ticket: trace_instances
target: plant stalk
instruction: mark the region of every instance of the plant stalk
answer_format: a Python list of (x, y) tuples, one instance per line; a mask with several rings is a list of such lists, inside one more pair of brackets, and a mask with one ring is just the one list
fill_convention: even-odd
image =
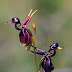
[(35, 49), (35, 45), (36, 33), (36, 29), (35, 31), (34, 38), (33, 39), (33, 43), (34, 55), (36, 67), (36, 72), (38, 72), (37, 60), (36, 58)]

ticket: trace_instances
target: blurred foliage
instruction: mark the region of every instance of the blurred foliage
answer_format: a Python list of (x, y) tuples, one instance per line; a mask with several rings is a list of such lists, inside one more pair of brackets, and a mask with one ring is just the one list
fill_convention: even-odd
[(45, 1), (41, 0), (37, 0), (37, 7), (39, 11), (39, 15), (48, 14), (49, 13), (50, 14), (54, 13), (59, 10), (62, 6), (62, 4), (63, 0), (43, 0)]

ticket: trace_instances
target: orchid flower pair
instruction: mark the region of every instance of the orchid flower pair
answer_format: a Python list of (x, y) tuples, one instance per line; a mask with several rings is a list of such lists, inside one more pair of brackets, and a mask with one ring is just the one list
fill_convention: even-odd
[[(11, 22), (8, 22), (8, 24), (12, 24), (13, 23), (15, 24), (15, 28), (16, 28), (16, 30), (19, 30), (21, 32), (19, 33), (19, 39), (20, 39), (20, 42), (24, 44), (23, 47), (25, 47), (25, 46), (29, 46), (27, 47), (27, 51), (29, 51), (31, 52), (34, 53), (34, 56), (35, 56), (35, 61), (36, 61), (36, 55), (35, 54), (43, 55), (43, 57), (41, 58), (41, 60), (40, 60), (40, 64), (39, 64), (39, 72), (40, 72), (40, 69), (42, 67), (42, 70), (43, 72), (51, 72), (52, 70), (54, 70), (54, 65), (52, 64), (51, 57), (52, 57), (56, 55), (56, 50), (61, 50), (63, 48), (58, 46), (58, 43), (54, 43), (50, 46), (50, 48), (48, 52), (46, 52), (44, 50), (42, 50), (36, 47), (35, 47), (35, 43), (34, 42), (35, 42), (35, 37), (33, 37), (32, 32), (30, 30), (26, 28), (27, 24), (29, 23), (33, 16), (38, 10), (36, 10), (32, 13), (32, 8), (30, 12), (28, 15), (24, 23), (23, 23), (23, 26), (20, 21), (19, 18), (16, 17), (12, 18)], [(35, 24), (32, 24), (32, 27), (34, 30), (36, 32), (36, 27)], [(34, 51), (30, 50), (31, 45), (34, 48)], [(35, 49), (40, 52), (35, 52)], [(54, 53), (51, 53), (52, 50), (54, 51)], [(37, 69), (37, 64), (36, 64), (36, 69)], [(22, 25), (22, 28), (19, 28)], [(32, 43), (33, 43), (33, 46)], [(38, 69), (37, 72), (38, 72)], [(17, 25), (19, 25), (17, 26)], [(32, 14), (31, 14), (32, 13)], [(36, 33), (35, 33), (36, 34)]]
[[(21, 43), (25, 44), (23, 45), (24, 48), (25, 46), (29, 46), (27, 47), (27, 52), (30, 48), (32, 44), (32, 32), (29, 29), (26, 28), (27, 24), (30, 22), (31, 19), (31, 20), (34, 14), (37, 12), (38, 10), (36, 10), (32, 13), (32, 8), (30, 12), (28, 15), (24, 23), (23, 23), (22, 28), (20, 29), (19, 26), (21, 26), (21, 24), (19, 18), (16, 17), (12, 18), (11, 22), (8, 22), (8, 24), (11, 24), (14, 23), (15, 25), (16, 30), (19, 30), (21, 32), (19, 33), (19, 38)], [(32, 26), (34, 26), (34, 24)], [(32, 14), (31, 14), (32, 13)], [(18, 24), (19, 24), (19, 25)], [(18, 26), (17, 25), (18, 25)], [(34, 28), (34, 27), (33, 27)]]

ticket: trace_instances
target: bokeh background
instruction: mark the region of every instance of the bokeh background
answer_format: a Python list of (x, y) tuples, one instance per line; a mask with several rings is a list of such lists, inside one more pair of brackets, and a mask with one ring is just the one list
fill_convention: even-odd
[[(33, 33), (33, 29), (31, 27), (32, 23), (35, 23), (36, 25), (37, 32), (36, 39), (36, 45), (37, 47), (46, 51), (48, 51), (50, 45), (55, 42), (58, 42), (60, 46), (64, 47), (64, 49), (60, 51), (57, 51), (56, 57), (52, 58), (53, 65), (54, 63), (55, 68), (53, 72), (72, 72), (72, 0), (0, 0), (0, 72), (36, 72), (34, 59), (34, 55), (31, 53), (26, 51), (26, 49), (21, 46), (24, 45), (19, 42), (19, 31), (18, 31), (14, 28), (14, 24), (11, 25), (7, 24), (7, 21), (12, 21), (10, 20), (14, 17), (18, 17), (22, 23), (24, 22), (30, 10), (31, 9), (35, 10), (38, 9), (38, 11), (33, 17), (31, 21), (27, 26), (27, 28), (29, 28)], [(39, 65), (39, 61), (42, 56), (38, 56), (37, 54), (37, 59)]]

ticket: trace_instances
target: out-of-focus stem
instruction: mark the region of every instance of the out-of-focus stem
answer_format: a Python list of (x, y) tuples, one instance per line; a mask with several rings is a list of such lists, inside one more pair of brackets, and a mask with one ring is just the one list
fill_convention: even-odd
[(34, 37), (32, 41), (33, 41), (33, 43), (34, 55), (36, 67), (36, 72), (38, 72), (38, 69), (36, 56), (35, 49), (35, 45), (36, 33), (36, 28), (33, 27), (34, 25), (31, 27), (33, 28), (35, 33), (34, 32)]

